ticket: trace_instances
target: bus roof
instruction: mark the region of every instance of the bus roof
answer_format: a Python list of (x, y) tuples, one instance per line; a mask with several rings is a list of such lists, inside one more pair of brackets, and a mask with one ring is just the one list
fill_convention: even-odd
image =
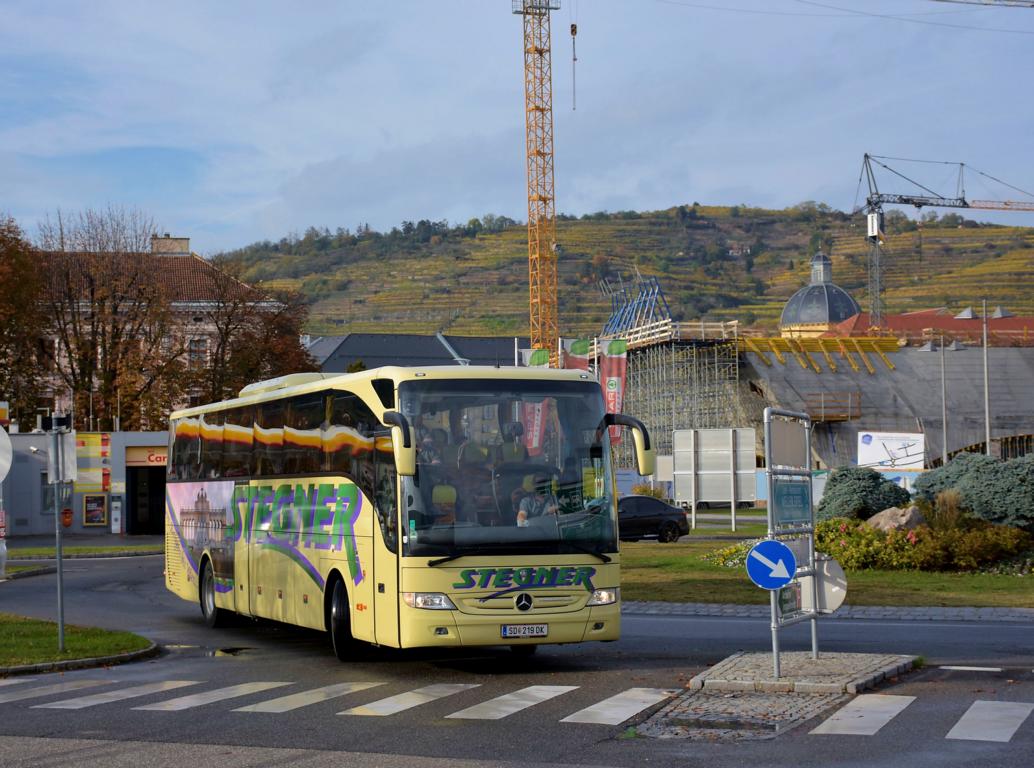
[(311, 372), (291, 374), (247, 385), (241, 391), (237, 398), (175, 411), (170, 414), (170, 419), (188, 417), (208, 412), (284, 398), (300, 394), (336, 389), (351, 389), (359, 385), (370, 386), (375, 379), (390, 379), (396, 389), (401, 382), (419, 379), (431, 380), (470, 379), (582, 381), (594, 380), (593, 374), (575, 369), (556, 369), (540, 367), (513, 367), (444, 365), (446, 366), (386, 366), (364, 371), (344, 374)]

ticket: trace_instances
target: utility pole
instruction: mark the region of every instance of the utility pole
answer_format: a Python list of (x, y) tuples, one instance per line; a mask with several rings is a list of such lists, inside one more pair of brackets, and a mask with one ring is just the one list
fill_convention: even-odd
[(992, 456), (991, 441), (991, 427), (989, 381), (988, 352), (988, 326), (987, 303), (986, 299), (982, 299), (982, 331), (983, 353), (984, 404), (985, 426), (985, 437), (986, 443), (985, 452), (987, 456)]

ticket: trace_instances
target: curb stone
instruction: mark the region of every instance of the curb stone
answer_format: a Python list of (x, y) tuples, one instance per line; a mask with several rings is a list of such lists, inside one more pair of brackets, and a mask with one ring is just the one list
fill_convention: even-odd
[[(146, 550), (119, 552), (110, 552), (62, 554), (62, 560), (75, 559), (96, 559), (130, 557), (162, 555), (165, 550), (159, 549), (152, 550)], [(8, 549), (8, 562), (21, 562), (54, 560), (56, 556), (48, 555), (29, 555), (17, 556), (17, 549)]]
[(161, 651), (161, 647), (152, 641), (149, 646), (140, 650), (107, 656), (68, 660), (28, 665), (23, 665), (8, 667), (0, 667), (0, 677), (28, 674), (42, 673), (109, 666), (136, 661), (157, 656)]
[(8, 573), (0, 582), (15, 580), (29, 577), (56, 573), (56, 566), (43, 566), (29, 570), (12, 573)]

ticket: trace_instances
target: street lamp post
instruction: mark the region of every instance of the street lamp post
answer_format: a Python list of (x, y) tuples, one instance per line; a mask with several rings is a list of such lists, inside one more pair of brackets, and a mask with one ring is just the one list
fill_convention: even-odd
[(986, 299), (982, 299), (982, 323), (984, 398), (985, 432), (985, 451), (986, 455), (991, 456), (991, 428), (989, 384), (988, 349), (988, 326), (987, 303)]
[(939, 338), (939, 347), (935, 348), (932, 339), (919, 350), (929, 352), (940, 351), (940, 361), (942, 413), (942, 467), (948, 463), (948, 423), (947, 400), (946, 369), (946, 362), (945, 355), (946, 351), (956, 351), (965, 348), (955, 340), (946, 348), (943, 333)]

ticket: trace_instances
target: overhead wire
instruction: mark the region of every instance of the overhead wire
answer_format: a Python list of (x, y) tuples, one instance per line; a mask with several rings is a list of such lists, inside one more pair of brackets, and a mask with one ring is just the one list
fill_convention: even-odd
[(991, 27), (983, 27), (912, 18), (903, 15), (879, 13), (870, 11), (863, 11), (830, 4), (816, 0), (794, 0), (800, 4), (830, 10), (834, 10), (853, 15), (899, 21), (908, 23), (971, 31), (1029, 35), (1034, 35), (1034, 30), (1022, 30)]

